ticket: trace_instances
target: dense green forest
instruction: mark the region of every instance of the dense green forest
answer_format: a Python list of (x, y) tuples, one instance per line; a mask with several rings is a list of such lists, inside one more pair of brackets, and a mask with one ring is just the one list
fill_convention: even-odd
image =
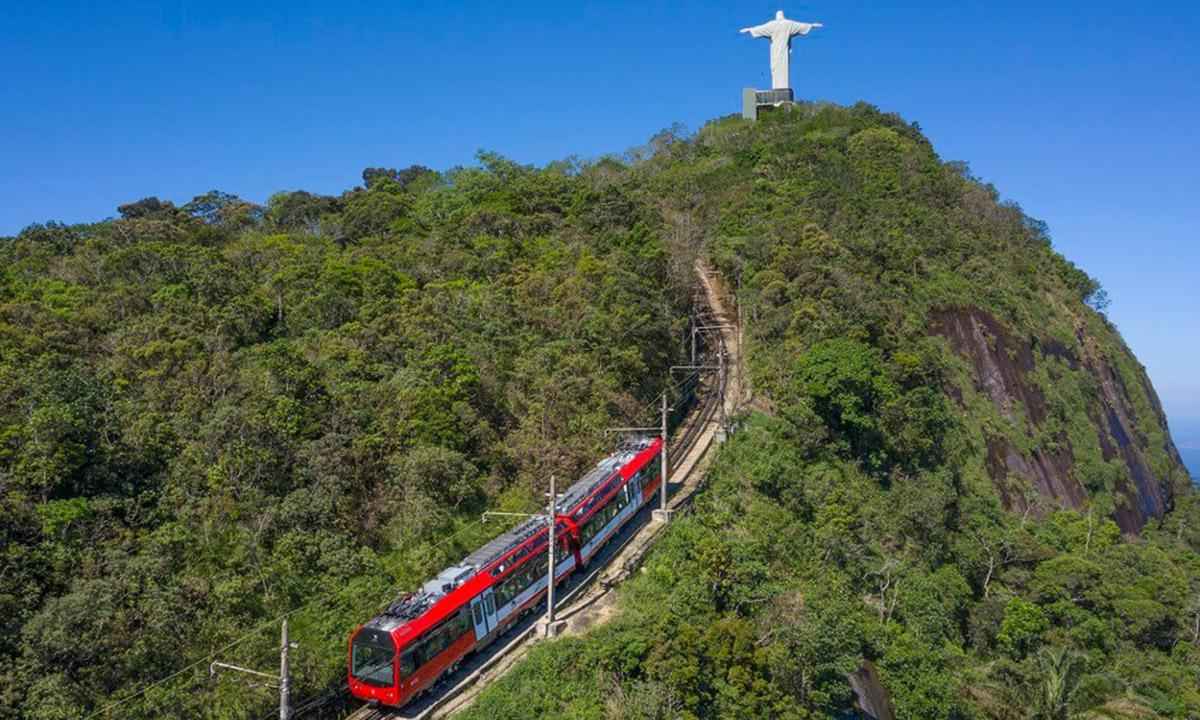
[(484, 693), (469, 718), (802, 718), (839, 716), (856, 702), (853, 684), (884, 687), (891, 700), (874, 696), (871, 710), (901, 718), (1192, 718), (1200, 716), (1200, 501), (1186, 478), (1148, 378), (1102, 313), (1107, 300), (1098, 284), (1052, 250), (1047, 230), (957, 164), (941, 162), (918, 128), (870, 108), (804, 105), (751, 125), (737, 118), (716, 121), (651, 160), (674, 193), (692, 197), (696, 222), (705, 228), (705, 253), (739, 291), (754, 399), (730, 442), (722, 446), (694, 512), (674, 522), (638, 576), (622, 588), (617, 619), (583, 637), (541, 644), (517, 670)]
[(870, 106), (800, 105), (754, 123), (722, 118), (691, 136), (674, 128), (625, 156), (531, 168), (481, 153), (478, 167), (450, 171), (367, 169), (361, 186), (336, 197), (281, 192), (262, 207), (216, 191), (179, 207), (151, 198), (120, 207), (120, 218), (83, 226), (37, 225), (0, 242), (0, 625), (0, 720), (180, 717), (242, 718), (271, 715), (272, 691), (207, 675), (208, 657), (271, 669), (281, 614), (291, 613), (301, 696), (321, 691), (344, 673), (345, 635), (384, 602), (500, 529), (477, 522), (482, 507), (531, 509), (552, 471), (569, 477), (606, 451), (604, 426), (645, 420), (686, 335), (693, 261), (700, 254), (737, 290), (753, 399), (719, 451), (695, 511), (674, 521), (640, 573), (622, 589), (617, 618), (584, 637), (542, 644), (468, 713), (479, 718), (837, 717), (853, 705), (852, 681), (883, 684), (898, 718), (1197, 717), (1200, 713), (1200, 503), (1183, 470), (1149, 379), (1102, 312), (1107, 301), (1098, 283), (1052, 250), (1048, 231), (958, 164), (943, 162), (917, 127)]
[(274, 693), (233, 678), (209, 679), (210, 658), (268, 670), (277, 666), (278, 618), (290, 611), (299, 698), (344, 679), (347, 634), (392, 598), (502, 529), (478, 523), (481, 508), (533, 509), (551, 472), (570, 478), (609, 450), (604, 427), (645, 421), (686, 330), (691, 277), (687, 250), (668, 246), (661, 214), (636, 173), (618, 161), (558, 164), (537, 170), (481, 153), (479, 166), (440, 174), (422, 168), (366, 170), (364, 185), (336, 197), (281, 192), (263, 208), (215, 191), (181, 207), (152, 198), (124, 205), (117, 219), (82, 226), (35, 225), (0, 246), (0, 719), (77, 720), (197, 662), (198, 666), (101, 715), (114, 718), (252, 717), (270, 713)]

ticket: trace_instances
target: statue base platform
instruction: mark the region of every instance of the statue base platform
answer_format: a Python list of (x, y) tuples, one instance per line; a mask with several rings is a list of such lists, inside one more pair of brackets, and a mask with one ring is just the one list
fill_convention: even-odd
[(756, 120), (761, 112), (794, 104), (794, 92), (791, 88), (775, 89), (762, 91), (751, 88), (743, 88), (743, 102), (742, 117), (749, 120)]

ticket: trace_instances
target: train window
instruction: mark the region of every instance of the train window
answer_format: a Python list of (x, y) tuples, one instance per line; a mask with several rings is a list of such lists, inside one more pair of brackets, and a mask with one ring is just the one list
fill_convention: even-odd
[(489, 616), (495, 613), (495, 608), (496, 608), (493, 596), (491, 595), (486, 596), (484, 601), (485, 605), (485, 610)]
[(427, 661), (431, 660), (441, 653), (445, 646), (445, 633), (444, 628), (430, 634), (425, 644), (421, 654), (423, 659)]
[(474, 614), (474, 622), (477, 626), (483, 624), (483, 618), (482, 603), (478, 603), (473, 606)]
[(470, 629), (471, 613), (470, 609), (465, 608), (442, 623), (412, 647), (402, 660), (401, 673), (405, 674), (404, 666), (407, 661), (414, 669), (421, 666), (443, 652), (466, 633)]
[(395, 650), (389, 638), (368, 638), (364, 632), (352, 643), (352, 660), (351, 674), (360, 681), (373, 685), (388, 686), (393, 682), (393, 662)]
[(416, 647), (407, 651), (401, 655), (400, 668), (400, 674), (402, 678), (410, 677), (416, 672), (418, 665), (416, 655)]

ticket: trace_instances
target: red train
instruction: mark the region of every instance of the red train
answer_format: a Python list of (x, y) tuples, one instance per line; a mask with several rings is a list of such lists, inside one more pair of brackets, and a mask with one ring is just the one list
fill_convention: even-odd
[[(356, 629), (349, 640), (349, 688), (353, 697), (399, 708), (456, 668), (465, 657), (493, 641), (526, 612), (544, 600), (548, 584), (547, 531), (545, 520), (533, 518), (485, 545), (455, 565), (444, 570), (415, 593), (403, 597), (378, 616)], [(659, 457), (661, 439), (644, 439), (633, 442), (602, 461), (564, 494), (556, 509), (556, 583), (560, 584), (573, 572), (582, 567), (654, 496), (661, 480)]]

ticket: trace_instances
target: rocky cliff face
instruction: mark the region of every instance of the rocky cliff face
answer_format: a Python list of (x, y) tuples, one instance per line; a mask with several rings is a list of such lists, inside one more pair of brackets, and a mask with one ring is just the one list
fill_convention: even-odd
[[(975, 307), (943, 309), (932, 320), (931, 333), (945, 338), (967, 365), (969, 386), (948, 389), (965, 411), (973, 399), (984, 398), (991, 408), (984, 408), (983, 439), (986, 449), (986, 467), (1007, 508), (1021, 512), (1055, 506), (1083, 509), (1097, 495), (1125, 533), (1136, 533), (1171, 508), (1174, 481), (1186, 475), (1178, 452), (1171, 439), (1161, 404), (1143, 368), (1133, 359), (1110, 326), (1079, 321), (1071, 344), (1052, 337), (1021, 337), (990, 313)], [(1120, 348), (1115, 358), (1100, 348)]]
[[(1173, 495), (1188, 478), (1145, 370), (1094, 303), (1103, 296), (1098, 282), (1054, 250), (1048, 228), (958, 165), (943, 163), (916, 128), (861, 106), (846, 112), (813, 106), (756, 126), (751, 134), (734, 124), (710, 129), (696, 158), (712, 175), (708, 204), (715, 206), (709, 254), (713, 266), (737, 281), (747, 311), (749, 369), (761, 396), (817, 413), (799, 424), (823, 424), (831, 445), (872, 473), (885, 473), (899, 465), (916, 474), (942, 466), (986, 488), (989, 477), (1007, 509), (1042, 514), (1058, 507), (1090, 510), (1115, 519), (1124, 532), (1134, 534), (1173, 507)], [(957, 403), (942, 423), (943, 407), (927, 400), (941, 388)]]

